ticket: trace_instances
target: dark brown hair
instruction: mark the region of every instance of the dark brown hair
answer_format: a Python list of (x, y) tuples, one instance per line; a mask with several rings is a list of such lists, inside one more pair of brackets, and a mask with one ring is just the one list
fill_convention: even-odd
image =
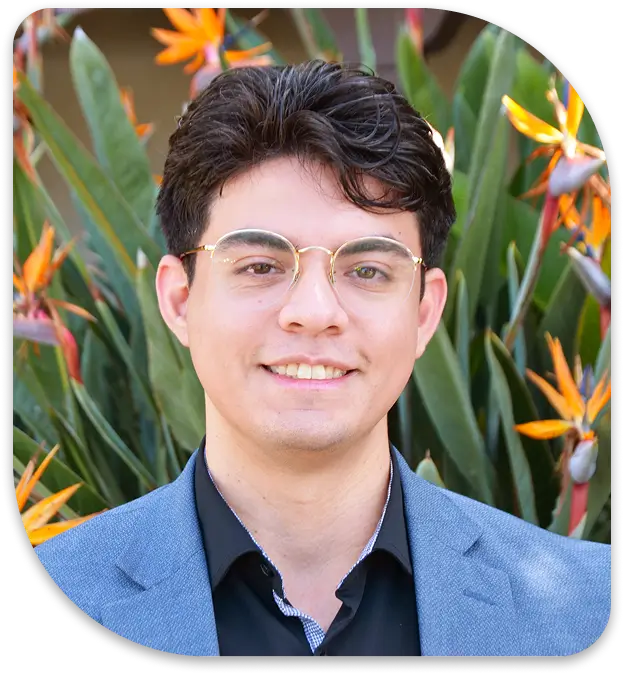
[[(294, 65), (233, 68), (217, 76), (189, 105), (169, 141), (169, 149), (157, 202), (157, 210), (170, 254), (177, 255), (198, 245), (208, 223), (211, 203), (226, 181), (264, 161), (283, 156), (294, 156), (303, 163), (320, 162), (333, 169), (346, 199), (366, 210), (407, 210), (415, 213), (419, 224), (423, 258), (428, 267), (438, 264), (451, 226), (456, 216), (451, 190), (451, 180), (441, 152), (434, 142), (430, 127), (390, 82), (356, 67), (316, 60)], [(363, 181), (365, 175), (376, 179), (385, 187), (382, 195), (370, 195)], [(193, 276), (193, 255), (185, 259), (190, 283)]]

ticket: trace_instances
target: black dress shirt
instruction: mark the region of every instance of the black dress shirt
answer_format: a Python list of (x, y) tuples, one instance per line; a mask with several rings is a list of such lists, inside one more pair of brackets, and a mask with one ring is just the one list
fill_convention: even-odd
[[(211, 478), (205, 462), (205, 438), (200, 445), (195, 472), (195, 496), (210, 576), (220, 655), (420, 655), (414, 584), (403, 507), (403, 499), (400, 478), (393, 461), (393, 478), (386, 511), (373, 548), (347, 575), (335, 594), (343, 603), (325, 635), (315, 621), (285, 614), (299, 613), (284, 596), (280, 574), (224, 500)], [(317, 639), (310, 639), (310, 630)]]

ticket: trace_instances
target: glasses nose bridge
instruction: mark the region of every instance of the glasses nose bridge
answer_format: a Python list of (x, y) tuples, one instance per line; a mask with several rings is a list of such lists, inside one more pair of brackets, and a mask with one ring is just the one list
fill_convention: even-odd
[(298, 279), (301, 273), (300, 264), (300, 254), (314, 250), (321, 251), (329, 256), (329, 266), (328, 277), (333, 286), (333, 267), (335, 252), (325, 247), (317, 245), (309, 246), (296, 249), (295, 248), (297, 260), (297, 271), (296, 278)]

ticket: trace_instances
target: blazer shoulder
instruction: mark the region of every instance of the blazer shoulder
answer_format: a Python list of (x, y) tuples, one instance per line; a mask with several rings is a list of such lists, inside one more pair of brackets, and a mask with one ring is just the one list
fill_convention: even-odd
[(114, 598), (124, 584), (131, 583), (115, 568), (115, 563), (135, 535), (137, 522), (156, 500), (164, 496), (172, 484), (168, 484), (132, 501), (104, 512), (77, 526), (50, 539), (35, 547), (35, 553), (52, 579), (71, 600), (90, 615), (97, 619), (94, 598), (104, 599), (108, 596)]
[(611, 545), (559, 535), (485, 504), (457, 494), (445, 491), (452, 500), (481, 530), (481, 535), (466, 554), (484, 564), (503, 570), (507, 574), (518, 618), (525, 629), (525, 642), (539, 654), (549, 645), (547, 652), (561, 655), (582, 651), (593, 644), (602, 634), (609, 620), (611, 605)]

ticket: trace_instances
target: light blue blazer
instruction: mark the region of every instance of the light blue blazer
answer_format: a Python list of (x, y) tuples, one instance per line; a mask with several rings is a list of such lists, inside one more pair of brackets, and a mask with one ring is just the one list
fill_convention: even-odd
[[(567, 655), (582, 651), (594, 643), (604, 631), (610, 615), (611, 546), (554, 535), (506, 513), (437, 487), (417, 476), (394, 448), (404, 493), (406, 520), (415, 580), (415, 597), (422, 655)], [(158, 650), (187, 655), (219, 655), (219, 651), (208, 571), (194, 500), (195, 451), (177, 480), (134, 501), (111, 510), (35, 548), (36, 554), (55, 582), (74, 603), (103, 626), (132, 641)]]

